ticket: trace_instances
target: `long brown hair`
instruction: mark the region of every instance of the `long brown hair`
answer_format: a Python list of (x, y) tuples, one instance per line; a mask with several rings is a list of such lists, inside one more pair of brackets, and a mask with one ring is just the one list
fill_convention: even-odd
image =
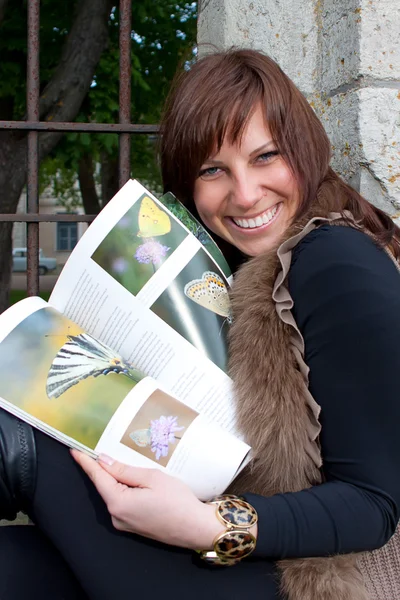
[(167, 100), (161, 125), (160, 157), (164, 189), (173, 193), (196, 214), (193, 198), (194, 184), (203, 163), (213, 153), (219, 150), (226, 136), (230, 144), (240, 141), (247, 123), (259, 102), (264, 107), (266, 120), (279, 153), (291, 169), (298, 183), (302, 195), (294, 220), (304, 215), (314, 203), (329, 211), (338, 212), (351, 211), (361, 227), (369, 230), (382, 245), (390, 245), (396, 259), (400, 257), (400, 231), (389, 216), (366, 200), (338, 176), (330, 167), (331, 145), (321, 123), (303, 95), (272, 59), (258, 51), (232, 49), (201, 58), (188, 70), (177, 75)]

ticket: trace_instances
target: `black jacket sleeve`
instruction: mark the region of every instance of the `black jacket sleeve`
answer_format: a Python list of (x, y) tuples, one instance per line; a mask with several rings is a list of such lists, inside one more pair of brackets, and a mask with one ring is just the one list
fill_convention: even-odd
[(294, 302), (294, 315), (305, 342), (305, 361), (310, 369), (310, 391), (321, 407), (320, 421), (322, 426), (320, 441), (322, 450), (324, 483), (304, 491), (267, 498), (246, 493), (247, 500), (254, 505), (259, 514), (259, 533), (255, 555), (274, 558), (318, 556), (375, 549), (385, 544), (394, 532), (399, 518), (400, 496), (400, 403), (398, 379), (400, 375), (400, 275), (391, 259), (367, 235), (348, 227), (326, 225), (308, 234), (294, 251), (288, 285)]

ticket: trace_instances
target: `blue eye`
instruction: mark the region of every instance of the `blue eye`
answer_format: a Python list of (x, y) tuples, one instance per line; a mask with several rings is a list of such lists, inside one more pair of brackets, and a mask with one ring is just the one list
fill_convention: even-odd
[(271, 151), (260, 154), (256, 159), (256, 162), (267, 162), (269, 161), (274, 157), (276, 156), (280, 153), (276, 150), (272, 151)]
[(218, 167), (210, 167), (200, 170), (199, 175), (199, 177), (207, 178), (208, 177), (212, 177), (218, 174), (220, 170)]

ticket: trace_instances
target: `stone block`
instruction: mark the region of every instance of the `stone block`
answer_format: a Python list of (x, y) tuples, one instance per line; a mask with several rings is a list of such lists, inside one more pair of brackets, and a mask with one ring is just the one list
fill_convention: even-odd
[(311, 93), (315, 88), (317, 50), (314, 5), (311, 0), (303, 2), (300, 10), (298, 0), (271, 0), (267, 3), (263, 0), (255, 0), (243, 2), (243, 0), (215, 1), (204, 1), (201, 5), (198, 26), (198, 42), (200, 46), (200, 52), (207, 52), (207, 43), (211, 42), (223, 50), (233, 46), (259, 49), (272, 57), (304, 93)]
[(316, 4), (316, 25), (318, 32), (320, 83), (320, 91), (328, 93), (334, 89), (350, 83), (358, 77), (360, 60), (359, 52), (361, 21), (360, 17), (359, 0), (327, 0)]
[(198, 49), (199, 57), (213, 52), (217, 49), (220, 50), (226, 49), (225, 36), (227, 28), (226, 21), (226, 4), (225, 0), (199, 0), (198, 6), (199, 12), (198, 12), (197, 35)]
[(342, 177), (348, 181), (353, 177), (357, 170), (361, 154), (361, 148), (359, 136), (358, 118), (359, 106), (359, 100), (357, 91), (353, 90), (346, 93), (336, 95), (331, 98), (317, 93), (309, 97), (310, 104), (314, 108), (324, 127), (331, 142), (332, 148), (332, 166)]
[(345, 180), (349, 182), (369, 200), (392, 215), (400, 206), (400, 91), (389, 88), (361, 88), (348, 91), (329, 98), (316, 94), (309, 99), (320, 118), (331, 141), (333, 154), (332, 166)]
[(359, 91), (359, 119), (360, 139), (363, 145), (363, 166), (367, 168), (371, 176), (378, 181), (395, 207), (400, 210), (400, 90), (388, 88), (364, 88)]
[(360, 42), (360, 71), (364, 76), (387, 80), (400, 79), (400, 2), (391, 0), (359, 0), (360, 4), (361, 31)]

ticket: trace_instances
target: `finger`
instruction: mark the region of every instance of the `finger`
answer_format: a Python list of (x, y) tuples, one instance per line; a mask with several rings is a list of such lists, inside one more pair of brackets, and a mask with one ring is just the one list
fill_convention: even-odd
[(119, 531), (128, 531), (133, 533), (137, 533), (137, 531), (133, 529), (132, 530), (132, 526), (129, 526), (127, 522), (118, 518), (119, 517), (111, 516), (111, 520), (113, 527)]
[(98, 461), (102, 468), (116, 480), (130, 487), (137, 487), (146, 488), (150, 487), (152, 482), (154, 479), (154, 474), (155, 470), (146, 468), (129, 466), (112, 459), (107, 456), (101, 454), (98, 459)]
[(84, 453), (76, 450), (71, 450), (72, 456), (89, 477), (102, 497), (106, 504), (108, 504), (115, 499), (119, 484), (112, 475), (108, 473), (101, 467), (99, 463)]

